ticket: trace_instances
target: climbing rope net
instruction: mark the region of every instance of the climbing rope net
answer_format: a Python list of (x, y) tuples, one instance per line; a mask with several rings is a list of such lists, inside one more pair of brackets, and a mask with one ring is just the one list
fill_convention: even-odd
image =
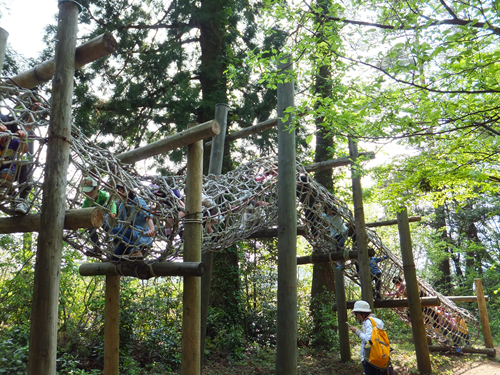
[[(101, 228), (65, 231), (64, 240), (71, 246), (89, 256), (101, 260), (108, 260), (152, 263), (177, 259), (182, 255), (183, 247), (182, 239), (185, 216), (182, 194), (185, 186), (185, 176), (142, 176), (130, 165), (124, 164), (109, 151), (94, 144), (78, 128), (72, 127), (66, 197), (67, 209), (76, 209), (85, 206), (100, 206), (106, 214), (105, 224)], [(262, 158), (241, 165), (235, 170), (220, 176), (211, 175), (204, 177), (202, 198), (203, 238), (202, 251), (219, 251), (247, 238), (254, 233), (277, 225), (277, 158)], [(1, 174), (0, 187), (6, 188), (0, 203), (0, 209), (10, 215), (40, 212), (48, 127), (49, 103), (31, 91), (19, 89), (7, 81), (0, 84), (0, 112), (11, 117), (2, 123), (7, 126), (16, 124), (19, 130), (30, 131), (29, 137), (23, 138), (13, 131), (1, 132), (2, 171), (11, 170), (11, 179), (6, 172)], [(297, 163), (297, 223), (308, 227), (306, 238), (317, 253), (344, 252), (356, 248), (354, 217), (349, 207), (309, 176), (302, 165)], [(424, 320), (428, 335), (440, 343), (461, 347), (472, 344), (469, 332), (479, 332), (477, 318), (437, 292), (425, 280), (419, 279), (421, 296), (438, 296), (442, 306), (423, 308)], [(402, 261), (384, 245), (374, 230), (367, 229), (368, 246), (374, 250), (379, 263), (380, 274), (372, 276), (374, 298), (405, 298)], [(360, 285), (355, 261), (347, 260), (341, 263), (346, 276), (354, 283)], [(407, 323), (411, 324), (407, 308), (395, 309), (396, 313)], [(21, 144), (7, 158), (7, 149), (19, 139)], [(154, 224), (154, 236), (148, 236), (150, 218)], [(26, 204), (26, 213), (15, 209), (22, 203)], [(24, 144), (31, 144), (29, 153), (22, 152)], [(393, 281), (399, 278), (404, 287), (399, 289)], [(86, 191), (86, 187), (95, 189), (95, 196)]]

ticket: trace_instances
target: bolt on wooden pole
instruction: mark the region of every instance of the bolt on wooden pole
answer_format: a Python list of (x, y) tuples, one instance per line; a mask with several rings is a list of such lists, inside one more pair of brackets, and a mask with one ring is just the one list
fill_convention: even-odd
[(119, 320), (120, 290), (120, 276), (107, 275), (106, 278), (105, 301), (105, 312), (104, 335), (104, 375), (119, 375)]
[(400, 238), (400, 242), (407, 294), (410, 315), (416, 354), (418, 370), (423, 373), (430, 373), (432, 371), (426, 333), (421, 304), (419, 288), (413, 256), (411, 238), (407, 212), (406, 208), (403, 206), (397, 214), (398, 226)]
[(351, 168), (354, 211), (356, 236), (356, 245), (358, 253), (359, 274), (361, 287), (362, 299), (370, 304), (370, 305), (373, 310), (373, 301), (372, 284), (369, 265), (369, 258), (367, 244), (367, 238), (362, 194), (361, 179), (359, 171), (356, 165), (357, 160), (359, 155), (356, 141), (349, 137), (349, 147), (350, 157), (352, 161)]
[(494, 345), (492, 336), (489, 322), (487, 309), (484, 295), (482, 281), (479, 277), (474, 280), (476, 288), (476, 292), (478, 305), (482, 332), (484, 337), (485, 347), (488, 348), (494, 348)]
[(277, 308), (277, 332), (276, 375), (295, 375), (297, 371), (297, 267), (296, 252), (297, 238), (296, 187), (296, 160), (295, 131), (289, 131), (292, 124), (292, 113), (285, 110), (294, 106), (294, 85), (292, 75), (292, 67), (291, 58), (282, 58), (279, 67), (280, 73), (284, 75), (282, 83), (278, 84), (277, 90), (278, 110), (278, 205), (278, 285)]
[(56, 375), (58, 304), (65, 210), (67, 177), (71, 136), (71, 111), (73, 92), (73, 83), (79, 6), (73, 1), (59, 1), (59, 13), (55, 55), (55, 71), (52, 83), (52, 102), (48, 137), (47, 158), (43, 188), (41, 226), (45, 229), (39, 233), (35, 269), (28, 366), (28, 375)]
[[(200, 140), (188, 146), (186, 186), (186, 214), (184, 224), (184, 262), (201, 262), (202, 228), (202, 184), (203, 142)], [(201, 282), (200, 277), (190, 276), (184, 277), (183, 300), (182, 357), (181, 371), (183, 375), (196, 375), (201, 373), (200, 347), (201, 331)]]

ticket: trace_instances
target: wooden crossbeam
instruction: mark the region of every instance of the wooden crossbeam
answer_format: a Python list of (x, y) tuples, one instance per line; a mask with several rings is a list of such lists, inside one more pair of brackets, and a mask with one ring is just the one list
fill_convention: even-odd
[(138, 161), (146, 159), (153, 156), (165, 153), (184, 146), (189, 145), (197, 141), (217, 135), (220, 131), (220, 127), (217, 121), (212, 120), (205, 123), (198, 125), (167, 138), (127, 152), (118, 155), (115, 157), (124, 163), (134, 163)]
[(468, 353), (485, 354), (491, 357), (495, 357), (496, 356), (496, 352), (495, 348), (484, 348), (464, 347), (459, 349), (447, 346), (436, 346), (438, 345), (430, 346), (432, 345), (428, 346), (429, 350), (429, 351), (450, 352), (459, 352)]
[[(77, 47), (75, 53), (75, 69), (79, 68), (85, 65), (115, 52), (117, 48), (117, 42), (111, 34), (105, 33)], [(30, 89), (50, 80), (51, 80), (54, 74), (55, 59), (51, 59), (27, 71), (21, 73), (11, 78), (19, 87)]]
[(142, 261), (129, 261), (123, 260), (119, 262), (87, 263), (82, 264), (79, 268), (80, 275), (85, 276), (97, 276), (101, 275), (112, 276), (130, 276), (142, 279), (148, 279), (153, 277), (168, 276), (202, 276), (206, 270), (205, 264), (200, 262), (160, 262), (151, 264), (147, 264)]
[[(409, 307), (408, 299), (396, 299), (394, 300), (388, 300), (374, 301), (374, 308), (402, 308)], [(421, 297), (420, 299), (422, 307), (440, 306), (440, 301), (438, 297), (432, 297)], [(347, 309), (353, 309), (355, 301), (347, 301)], [(333, 310), (336, 311), (337, 309), (336, 303), (333, 303)]]
[[(274, 228), (268, 228), (257, 231), (249, 236), (248, 239), (274, 238), (278, 237), (278, 231), (277, 227), (272, 227)], [(308, 235), (309, 234), (308, 227), (306, 226), (297, 226), (297, 235), (304, 236)]]
[[(93, 228), (102, 226), (105, 218), (105, 214), (102, 208), (98, 207), (93, 207), (89, 208), (66, 210), (64, 224), (64, 229), (74, 230), (82, 228)], [(36, 232), (40, 232), (40, 226), (41, 214), (28, 214), (30, 215), (7, 217), (0, 218), (0, 234), (15, 233)]]

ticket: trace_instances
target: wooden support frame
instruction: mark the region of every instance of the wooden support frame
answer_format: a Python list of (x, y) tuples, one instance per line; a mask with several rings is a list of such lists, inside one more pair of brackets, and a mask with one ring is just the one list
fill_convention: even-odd
[[(388, 220), (376, 222), (366, 223), (366, 227), (371, 227), (369, 228), (385, 226), (397, 225), (398, 223), (397, 219), (391, 219), (393, 220)], [(408, 222), (417, 222), (421, 221), (422, 218), (419, 216), (408, 217)]]
[(120, 322), (119, 318), (120, 296), (120, 275), (107, 275), (106, 278), (105, 301), (105, 312), (104, 335), (104, 375), (119, 375), (119, 326)]
[[(82, 228), (93, 228), (102, 226), (105, 219), (105, 214), (103, 209), (99, 207), (93, 207), (89, 208), (66, 210), (64, 218), (64, 229), (74, 230)], [(40, 232), (41, 214), (28, 214), (30, 215), (7, 217), (0, 218), (0, 234), (15, 233)]]
[(412, 323), (412, 330), (417, 361), (418, 370), (423, 373), (431, 373), (432, 369), (430, 359), (427, 340), (427, 336), (423, 319), (423, 315), (419, 290), (419, 286), (417, 278), (412, 249), (411, 237), (406, 207), (400, 207), (400, 210), (397, 214), (398, 226), (406, 287), (409, 304), (409, 310)]
[[(324, 254), (312, 254), (307, 256), (297, 257), (297, 264), (300, 265), (315, 263), (320, 263), (331, 262), (336, 261), (343, 262), (347, 259), (358, 259), (358, 251), (349, 251), (346, 255), (348, 256), (344, 258), (344, 253), (340, 251), (336, 251)], [(369, 249), (368, 255), (372, 257), (375, 253), (373, 249)]]
[[(272, 228), (268, 228), (257, 231), (246, 238), (249, 239), (257, 239), (270, 238), (274, 238), (278, 237), (278, 230), (277, 226)], [(309, 234), (309, 230), (307, 226), (297, 226), (297, 236), (306, 236)]]
[(116, 158), (124, 163), (132, 163), (165, 153), (184, 146), (192, 144), (206, 138), (219, 134), (220, 130), (220, 126), (216, 120), (212, 120), (207, 122), (190, 128), (185, 131), (176, 134), (172, 136), (133, 150), (117, 155)]
[(495, 348), (481, 348), (467, 347), (459, 348), (459, 349), (447, 346), (442, 346), (437, 345), (433, 346), (429, 346), (429, 350), (431, 351), (440, 352), (451, 352), (458, 353), (456, 352), (466, 353), (483, 354), (487, 355), (491, 357), (495, 357), (496, 356), (496, 352)]
[(493, 338), (492, 337), (486, 305), (483, 291), (482, 280), (479, 278), (474, 279), (476, 288), (476, 292), (478, 305), (480, 319), (482, 331), (486, 348), (494, 348)]
[[(274, 127), (278, 126), (278, 119), (271, 119), (246, 128), (242, 130), (226, 135), (223, 143), (229, 143), (235, 140), (248, 137), (248, 136), (259, 133)], [(205, 148), (209, 149), (212, 148), (212, 141), (208, 141), (210, 142), (205, 143)]]
[[(410, 304), (409, 299), (396, 299), (392, 300), (386, 300), (374, 301), (374, 308), (382, 308), (380, 309), (389, 308), (408, 308)], [(441, 303), (438, 297), (431, 296), (433, 297), (420, 297), (421, 307), (441, 306)], [(347, 309), (353, 309), (355, 301), (346, 301)], [(332, 307), (333, 311), (337, 311), (337, 305), (335, 302)]]
[[(109, 55), (115, 52), (117, 48), (117, 42), (111, 34), (106, 33), (90, 40), (76, 48), (74, 59), (74, 68), (77, 69), (101, 58)], [(54, 76), (55, 63), (55, 59), (51, 59), (27, 71), (21, 73), (11, 78), (19, 87), (30, 89), (50, 80)]]
[(356, 163), (358, 156), (358, 150), (356, 141), (349, 137), (349, 147), (350, 157), (353, 163), (351, 165), (351, 172), (353, 199), (356, 234), (357, 249), (358, 253), (359, 275), (361, 287), (362, 299), (370, 304), (371, 308), (373, 308), (372, 284), (369, 266), (368, 243), (366, 231), (361, 182), (360, 174), (356, 167)]
[(125, 260), (118, 262), (109, 262), (83, 263), (79, 268), (79, 272), (81, 276), (97, 276), (101, 275), (112, 276), (127, 276), (136, 277), (140, 279), (147, 279), (155, 277), (168, 276), (190, 276), (199, 277), (204, 275), (206, 268), (204, 264), (199, 262), (161, 262), (150, 264), (145, 263), (142, 261), (130, 261)]
[[(341, 157), (343, 158), (334, 159), (320, 162), (304, 166), (305, 170), (309, 173), (319, 171), (326, 170), (339, 167), (351, 165), (351, 157)], [(375, 152), (362, 152), (364, 153), (359, 153), (358, 157), (366, 157), (370, 159), (375, 159)]]
[(290, 131), (292, 120), (293, 112), (284, 112), (289, 108), (294, 107), (294, 85), (292, 75), (292, 60), (290, 56), (286, 58), (282, 58), (278, 68), (280, 73), (283, 77), (283, 81), (277, 85), (278, 117), (278, 195), (278, 281), (277, 304), (277, 343), (275, 369), (275, 375), (295, 375), (297, 371), (297, 265), (296, 261), (297, 227), (296, 186), (297, 182), (296, 173), (296, 156), (295, 131)]
[[(201, 262), (202, 230), (202, 198), (203, 154), (203, 142), (200, 140), (188, 145), (186, 187), (186, 200), (184, 228), (184, 262)], [(201, 371), (201, 355), (200, 351), (201, 333), (201, 281), (200, 277), (185, 276), (183, 281), (183, 317), (182, 336), (181, 371), (182, 375), (199, 375)]]
[(54, 64), (54, 78), (52, 82), (52, 101), (45, 171), (45, 180), (43, 186), (42, 212), (40, 220), (40, 227), (45, 229), (38, 235), (37, 252), (35, 267), (28, 364), (27, 375), (56, 375), (58, 311), (59, 293), (63, 240), (63, 232), (65, 213), (67, 177), (70, 150), (73, 88), (76, 43), (79, 7), (75, 2), (60, 0)]

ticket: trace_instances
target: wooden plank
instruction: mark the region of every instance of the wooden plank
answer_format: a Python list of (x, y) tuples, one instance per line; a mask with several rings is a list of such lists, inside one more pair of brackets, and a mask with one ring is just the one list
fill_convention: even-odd
[(196, 126), (194, 126), (187, 130), (166, 138), (118, 155), (115, 157), (123, 163), (132, 163), (149, 158), (156, 155), (163, 154), (168, 152), (213, 136), (219, 134), (220, 130), (220, 127), (216, 120), (212, 120)]

